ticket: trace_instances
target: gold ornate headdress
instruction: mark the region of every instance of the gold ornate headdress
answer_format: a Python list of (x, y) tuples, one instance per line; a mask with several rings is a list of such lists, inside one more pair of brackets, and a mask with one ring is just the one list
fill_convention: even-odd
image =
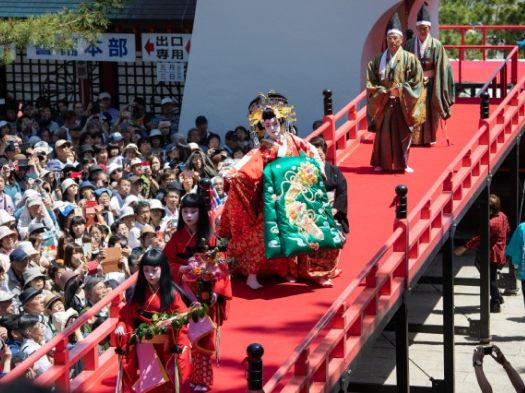
[(263, 113), (266, 109), (270, 109), (275, 113), (276, 118), (280, 119), (284, 132), (291, 132), (292, 122), (296, 121), (295, 117), (294, 107), (288, 104), (288, 101), (286, 97), (272, 90), (271, 90), (266, 97), (263, 93), (259, 93), (255, 99), (249, 104), (248, 113), (248, 118), (250, 122), (251, 136), (254, 146), (259, 145), (259, 137), (264, 137), (264, 128), (262, 127)]

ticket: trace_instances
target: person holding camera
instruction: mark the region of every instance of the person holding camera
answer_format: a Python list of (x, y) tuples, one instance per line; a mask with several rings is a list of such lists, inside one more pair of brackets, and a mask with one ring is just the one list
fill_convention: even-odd
[(482, 393), (492, 393), (493, 391), (489, 382), (485, 375), (483, 368), (483, 360), (485, 355), (489, 355), (501, 365), (506, 372), (509, 379), (517, 393), (525, 393), (525, 384), (517, 372), (507, 360), (501, 350), (495, 345), (490, 346), (479, 346), (474, 349), (473, 358), (473, 365), (477, 381)]

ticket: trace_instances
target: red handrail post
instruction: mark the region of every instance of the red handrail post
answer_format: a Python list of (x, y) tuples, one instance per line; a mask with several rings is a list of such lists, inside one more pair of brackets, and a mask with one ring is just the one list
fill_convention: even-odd
[[(120, 314), (120, 309), (122, 308), (123, 304), (123, 295), (122, 293), (112, 299), (109, 311), (109, 317), (118, 319)], [(116, 337), (112, 331), (111, 335), (110, 342), (111, 347), (118, 347), (120, 346), (117, 341)]]
[(519, 53), (517, 49), (517, 48), (513, 51), (512, 60), (512, 66), (511, 79), (511, 83), (515, 86), (518, 82), (518, 59)]
[[(69, 338), (70, 337), (66, 336), (56, 345), (55, 350), (53, 357), (55, 367), (56, 366), (66, 366), (69, 362), (69, 350), (66, 348)], [(66, 392), (70, 391), (70, 378), (69, 369), (62, 369), (59, 376), (56, 381), (56, 386), (61, 390)]]
[[(465, 30), (463, 27), (461, 30), (461, 45), (464, 46), (465, 44)], [(464, 51), (462, 50), (460, 50), (460, 61), (463, 61), (464, 59)]]
[(407, 215), (407, 196), (408, 188), (404, 185), (401, 184), (395, 187), (396, 197), (395, 209), (396, 217), (394, 224), (394, 231), (401, 227), (402, 233), (395, 242), (393, 246), (393, 252), (402, 252), (405, 256), (405, 263), (402, 271), (398, 271), (399, 276), (402, 272), (405, 279), (405, 287), (408, 287), (408, 279), (409, 267), (408, 263), (409, 255), (409, 235)]
[(300, 354), (298, 359), (295, 364), (295, 368), (294, 373), (297, 376), (307, 376), (310, 370), (309, 360), (309, 356), (310, 352), (309, 347), (307, 347)]
[[(486, 45), (486, 29), (482, 29), (482, 45)], [(483, 49), (482, 56), (483, 61), (487, 60), (486, 59), (486, 49)]]
[(335, 164), (336, 158), (336, 153), (335, 126), (335, 121), (333, 113), (333, 105), (332, 96), (333, 94), (331, 90), (327, 89), (323, 91), (324, 100), (324, 114), (323, 123), (328, 123), (329, 126), (326, 132), (323, 136), (328, 145), (327, 160), (333, 164)]

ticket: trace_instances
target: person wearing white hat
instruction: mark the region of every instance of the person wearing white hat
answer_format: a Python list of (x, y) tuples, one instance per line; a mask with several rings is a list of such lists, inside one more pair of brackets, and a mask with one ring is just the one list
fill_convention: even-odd
[(156, 118), (160, 121), (158, 122), (166, 121), (170, 121), (170, 127), (171, 133), (176, 133), (178, 130), (180, 118), (179, 115), (175, 114), (174, 109), (174, 104), (172, 99), (168, 97), (164, 97), (161, 101), (161, 106), (162, 114)]
[(129, 165), (134, 158), (140, 158), (141, 154), (136, 144), (132, 143), (130, 143), (123, 149), (121, 154), (124, 158), (124, 163), (128, 165)]
[(134, 209), (128, 206), (125, 206), (121, 211), (119, 218), (119, 220), (122, 220), (126, 225), (128, 229), (129, 230), (134, 227), (135, 221)]
[(170, 220), (170, 218), (166, 216), (166, 212), (164, 207), (161, 202), (157, 199), (152, 199), (149, 201), (151, 220), (151, 225), (155, 230), (156, 233), (163, 233), (167, 224)]
[(17, 232), (5, 226), (0, 226), (0, 265), (6, 273), (10, 266), (10, 262), (9, 255), (15, 248), (16, 242), (18, 240), (18, 236)]
[(16, 219), (5, 210), (0, 209), (0, 226), (4, 226), (8, 227), (12, 229), (16, 228)]
[(0, 290), (0, 319), (5, 316), (14, 314), (15, 310), (15, 302), (12, 300), (15, 296), (15, 294), (2, 290)]
[(62, 193), (63, 195), (62, 200), (66, 201), (73, 204), (78, 204), (79, 196), (79, 192), (78, 194), (79, 187), (77, 183), (72, 179), (67, 179), (62, 182)]
[(106, 92), (102, 92), (99, 96), (100, 111), (99, 116), (106, 118), (108, 113), (111, 117), (107, 119), (112, 123), (118, 122), (119, 116), (119, 111), (111, 106), (111, 100), (112, 98), (110, 93)]
[(164, 145), (163, 136), (160, 130), (158, 129), (152, 129), (149, 135), (149, 139), (151, 143), (151, 150), (150, 154), (156, 153), (159, 154), (163, 154), (164, 152)]
[(31, 223), (40, 223), (48, 230), (56, 232), (56, 228), (54, 222), (46, 208), (39, 194), (34, 196), (31, 196), (26, 199), (25, 204), (21, 211), (18, 221), (17, 228), (19, 234), (22, 239), (26, 239), (28, 235), (28, 228)]
[(46, 167), (50, 170), (50, 167), (58, 167), (61, 171), (67, 163), (77, 166), (79, 162), (71, 162), (70, 155), (71, 155), (72, 143), (64, 139), (59, 139), (55, 144), (55, 148), (54, 159), (49, 161)]

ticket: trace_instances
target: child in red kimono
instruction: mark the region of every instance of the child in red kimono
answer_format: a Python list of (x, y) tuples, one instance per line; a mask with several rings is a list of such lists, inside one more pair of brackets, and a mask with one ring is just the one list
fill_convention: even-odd
[[(187, 194), (181, 201), (177, 231), (172, 236), (163, 251), (169, 258), (174, 281), (180, 284), (182, 280), (182, 275), (192, 270), (188, 265), (188, 261), (197, 251), (197, 246), (201, 243), (201, 239), (205, 239), (207, 245), (215, 245), (215, 239), (211, 234), (211, 227), (204, 199), (199, 194)], [(216, 282), (211, 299), (209, 316), (216, 328), (201, 336), (192, 343), (192, 361), (193, 371), (189, 378), (191, 386), (197, 391), (207, 391), (213, 383), (213, 371), (211, 357), (216, 352), (216, 330), (228, 316), (229, 302), (232, 298), (232, 293), (229, 275), (227, 277)]]
[(170, 314), (186, 311), (191, 302), (186, 293), (173, 283), (168, 260), (161, 250), (155, 249), (145, 253), (140, 262), (136, 286), (132, 298), (120, 311), (120, 320), (114, 332), (120, 345), (116, 352), (123, 355), (123, 382), (134, 392), (169, 392), (178, 391), (178, 387), (186, 380), (191, 371), (189, 356), (188, 326), (183, 326), (179, 331), (171, 328), (167, 331), (164, 343), (141, 343), (129, 344), (129, 338), (139, 324), (152, 321), (153, 315), (161, 312)]

